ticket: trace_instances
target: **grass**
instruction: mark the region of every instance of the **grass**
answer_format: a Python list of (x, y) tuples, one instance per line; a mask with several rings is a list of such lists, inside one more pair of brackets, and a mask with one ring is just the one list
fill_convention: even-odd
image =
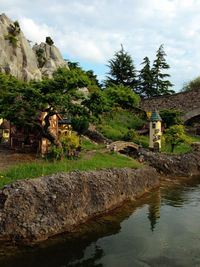
[(88, 140), (84, 138), (81, 138), (82, 142), (82, 146), (81, 146), (83, 150), (93, 150), (93, 149), (97, 150), (105, 148), (105, 145), (96, 145), (91, 142)]
[[(174, 150), (174, 154), (182, 154), (192, 151), (193, 149), (190, 144), (184, 143), (180, 143), (182, 144), (177, 145)], [(162, 146), (162, 152), (169, 153), (171, 153), (171, 146), (167, 144), (163, 143)], [(200, 142), (200, 137), (188, 135), (192, 140), (192, 142)]]
[(0, 173), (0, 188), (7, 184), (11, 184), (13, 182), (17, 180), (29, 178), (34, 178), (46, 175), (55, 174), (61, 172), (69, 172), (75, 170), (86, 170), (84, 171), (93, 170), (97, 170), (103, 168), (113, 168), (111, 167), (120, 168), (124, 167), (137, 168), (142, 166), (137, 162), (130, 158), (120, 155), (116, 154), (102, 153), (97, 150), (92, 157), (87, 159), (73, 160), (66, 160), (51, 162), (46, 161), (36, 162), (32, 162), (27, 164), (23, 164), (18, 166), (14, 166)]
[(105, 136), (110, 139), (114, 141), (121, 140), (123, 140), (125, 134), (131, 129), (139, 129), (143, 126), (144, 122), (138, 115), (132, 113), (132, 112), (125, 110), (119, 110), (115, 111), (113, 110), (111, 114), (109, 114), (103, 118), (103, 120), (102, 124), (98, 126), (98, 130)]

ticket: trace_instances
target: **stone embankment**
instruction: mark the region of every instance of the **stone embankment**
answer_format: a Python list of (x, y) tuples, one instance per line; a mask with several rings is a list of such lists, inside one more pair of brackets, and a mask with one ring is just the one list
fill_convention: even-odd
[(5, 186), (0, 192), (0, 241), (12, 241), (26, 243), (34, 243), (48, 238), (49, 237), (62, 232), (70, 231), (75, 227), (91, 218), (98, 216), (123, 204), (124, 201), (134, 199), (140, 196), (148, 190), (153, 188), (159, 186), (159, 177), (155, 169), (150, 167), (147, 167), (134, 170), (129, 168), (115, 169), (104, 169), (97, 171), (75, 171), (68, 173), (61, 173), (33, 179), (29, 179), (17, 181), (10, 185)]
[(141, 149), (137, 151), (137, 156), (140, 162), (146, 162), (151, 166), (153, 167), (161, 174), (172, 176), (180, 176), (189, 177), (197, 175), (200, 175), (200, 143), (194, 143), (193, 145), (195, 149), (195, 151), (183, 154), (177, 154), (179, 155), (173, 154), (157, 153), (149, 151), (150, 150)]

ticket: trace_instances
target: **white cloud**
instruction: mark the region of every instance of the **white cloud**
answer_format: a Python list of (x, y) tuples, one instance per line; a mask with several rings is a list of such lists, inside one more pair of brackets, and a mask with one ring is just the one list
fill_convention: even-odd
[(1, 10), (14, 20), (18, 19), (27, 38), (35, 42), (39, 42), (44, 41), (46, 36), (51, 36), (57, 46), (61, 51), (64, 57), (67, 55), (77, 60), (75, 61), (84, 60), (90, 62), (96, 62), (104, 64), (113, 56), (114, 52), (120, 49), (121, 42), (134, 60), (138, 68), (144, 57), (149, 56), (152, 61), (155, 57), (155, 53), (160, 44), (164, 43), (164, 48), (167, 53), (167, 61), (171, 67), (172, 80), (176, 84), (176, 88), (179, 89), (183, 82), (197, 76), (200, 72), (200, 52), (199, 48), (200, 38), (200, 1), (194, 0), (117, 0), (113, 1), (107, 0), (37, 0), (33, 1), (21, 0), (1, 0)]

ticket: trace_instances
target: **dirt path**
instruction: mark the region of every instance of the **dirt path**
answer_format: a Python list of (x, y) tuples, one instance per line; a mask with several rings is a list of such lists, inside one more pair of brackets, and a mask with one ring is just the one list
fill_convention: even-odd
[(0, 145), (0, 171), (3, 170), (4, 170), (14, 165), (18, 165), (22, 163), (25, 163), (36, 160), (37, 158), (38, 157), (34, 154), (30, 154), (18, 153), (14, 151), (8, 149), (7, 147)]

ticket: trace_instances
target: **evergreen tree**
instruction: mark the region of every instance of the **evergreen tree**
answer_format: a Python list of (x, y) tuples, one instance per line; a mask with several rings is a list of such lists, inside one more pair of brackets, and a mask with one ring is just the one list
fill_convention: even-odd
[(170, 68), (170, 67), (167, 63), (165, 58), (166, 54), (164, 51), (163, 44), (159, 47), (159, 48), (156, 55), (156, 59), (154, 61), (152, 71), (154, 79), (154, 95), (166, 95), (175, 93), (174, 91), (169, 89), (169, 87), (171, 87), (174, 85), (168, 80), (166, 80), (167, 77), (171, 77), (169, 76), (171, 75), (163, 73), (163, 70), (166, 70)]
[(114, 58), (109, 60), (107, 65), (110, 69), (111, 70), (107, 73), (111, 76), (107, 76), (107, 80), (105, 82), (106, 86), (108, 86), (112, 83), (116, 85), (124, 84), (122, 85), (127, 86), (128, 86), (132, 89), (135, 90), (137, 85), (136, 75), (136, 71), (131, 56), (126, 52), (125, 52), (123, 47), (121, 44), (121, 50), (115, 53)]
[(147, 98), (151, 97), (155, 95), (154, 88), (154, 82), (153, 75), (150, 64), (150, 61), (148, 57), (145, 57), (143, 60), (143, 62), (141, 64), (145, 66), (140, 70), (139, 76), (138, 89), (138, 94), (142, 97), (147, 97)]

